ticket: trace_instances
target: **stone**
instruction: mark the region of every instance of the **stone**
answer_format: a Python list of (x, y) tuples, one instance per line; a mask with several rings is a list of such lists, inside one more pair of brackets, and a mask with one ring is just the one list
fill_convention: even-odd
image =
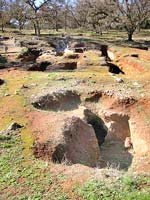
[(66, 48), (67, 48), (67, 44), (62, 40), (58, 41), (58, 42), (55, 49), (56, 51), (56, 56), (62, 56), (63, 55)]
[(34, 153), (36, 157), (45, 157), (45, 158), (57, 163), (63, 163), (63, 162), (71, 164), (76, 164), (78, 163), (89, 166), (94, 167), (96, 166), (99, 160), (100, 156), (99, 146), (98, 145), (94, 130), (91, 125), (88, 124), (80, 118), (72, 116), (73, 117), (67, 118), (64, 121), (64, 122), (61, 127), (61, 130), (58, 136), (58, 130), (57, 133), (57, 139), (53, 140), (55, 139), (49, 135), (49, 136), (48, 140), (44, 143), (40, 143), (37, 141), (34, 146)]

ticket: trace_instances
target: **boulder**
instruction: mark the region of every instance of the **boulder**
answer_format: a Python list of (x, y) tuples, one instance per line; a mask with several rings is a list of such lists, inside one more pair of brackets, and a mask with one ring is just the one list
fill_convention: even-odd
[(56, 51), (56, 56), (62, 56), (63, 55), (66, 48), (67, 48), (67, 43), (66, 45), (65, 41), (62, 40), (58, 41), (58, 42), (55, 49)]
[(91, 125), (88, 124), (80, 118), (72, 116), (73, 117), (66, 118), (63, 123), (59, 132), (57, 131), (57, 139), (55, 136), (55, 139), (49, 135), (49, 138), (43, 143), (36, 141), (33, 149), (34, 151), (35, 156), (39, 158), (41, 157), (52, 161), (58, 163), (64, 163), (62, 162), (73, 164), (81, 163), (81, 164), (93, 167), (95, 167), (100, 157), (100, 153), (99, 148), (95, 134), (94, 130)]

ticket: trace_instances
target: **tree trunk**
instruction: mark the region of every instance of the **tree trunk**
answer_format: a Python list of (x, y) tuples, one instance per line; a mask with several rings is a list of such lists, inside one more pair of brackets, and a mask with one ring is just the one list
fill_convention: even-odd
[(55, 23), (55, 29), (58, 33), (58, 14), (56, 10), (55, 15), (56, 20)]
[(138, 32), (141, 32), (141, 26), (142, 25), (138, 24)]
[(20, 21), (19, 23), (19, 31), (23, 30), (22, 29), (22, 25)]
[(37, 28), (35, 23), (33, 24), (34, 26), (35, 35), (37, 35)]
[(3, 22), (1, 26), (1, 31), (4, 32), (4, 27)]
[(67, 14), (65, 12), (65, 32), (67, 29)]
[(133, 36), (133, 32), (128, 32), (128, 41), (133, 41), (132, 36)]
[(39, 37), (40, 35), (40, 28), (38, 20), (36, 19), (34, 24), (35, 34), (35, 35)]

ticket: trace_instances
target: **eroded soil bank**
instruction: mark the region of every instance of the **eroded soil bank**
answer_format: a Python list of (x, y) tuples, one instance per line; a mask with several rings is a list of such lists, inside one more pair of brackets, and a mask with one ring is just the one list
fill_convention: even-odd
[[(34, 56), (35, 63), (27, 63), (28, 58), (33, 59), (30, 51), (25, 54), (26, 61), (17, 61), (17, 63), (10, 63), (15, 59), (19, 59), (20, 47), (16, 49), (16, 53), (8, 52), (7, 62), (0, 71), (0, 112), (1, 116), (0, 125), (0, 129), (4, 131), (13, 121), (23, 126), (19, 131), (21, 135), (23, 146), (22, 156), (25, 158), (25, 165), (30, 164), (32, 155), (38, 160), (44, 160), (44, 163), (48, 163), (47, 169), (55, 174), (63, 173), (68, 178), (61, 185), (64, 190), (68, 191), (77, 184), (81, 184), (97, 173), (101, 176), (107, 176), (109, 173), (109, 168), (117, 169), (117, 173), (121, 173), (125, 171), (140, 173), (149, 173), (150, 171), (150, 103), (150, 97), (149, 60), (148, 51), (122, 48), (116, 51), (109, 49), (106, 55), (102, 48), (93, 50), (87, 45), (83, 44), (79, 47), (73, 46), (83, 52), (65, 52), (65, 55), (54, 55), (48, 52)], [(6, 43), (12, 44), (9, 39)], [(107, 57), (111, 57), (111, 62)]]

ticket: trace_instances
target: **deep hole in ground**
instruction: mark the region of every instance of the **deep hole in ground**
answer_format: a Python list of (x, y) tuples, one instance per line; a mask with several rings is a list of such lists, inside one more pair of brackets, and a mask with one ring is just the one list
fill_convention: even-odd
[[(64, 126), (57, 124), (59, 133), (58, 138), (54, 140), (51, 135), (50, 138), (47, 142), (42, 144), (38, 143), (35, 147), (34, 153), (37, 158), (41, 158), (45, 160), (50, 160), (55, 163), (63, 163), (71, 165), (79, 163), (87, 166), (94, 167), (97, 165), (101, 168), (110, 167), (126, 170), (131, 166), (133, 157), (133, 145), (131, 140), (131, 136), (129, 124), (129, 116), (125, 114), (110, 111), (106, 111), (104, 119), (100, 117), (95, 113), (88, 109), (85, 109), (83, 115), (84, 113), (84, 118), (76, 117), (70, 113), (69, 117), (64, 119)], [(44, 98), (44, 103), (42, 100), (42, 104), (38, 102), (37, 108), (43, 109), (42, 105), (45, 106), (44, 109), (57, 111), (61, 109), (64, 111), (72, 110), (74, 107), (68, 107), (74, 98), (74, 93), (69, 91), (65, 92), (61, 96), (59, 92), (59, 101), (61, 101), (61, 106), (59, 102), (53, 104), (51, 100), (53, 100), (48, 95), (45, 102), (45, 95)], [(75, 110), (80, 102), (79, 95), (74, 108)], [(58, 118), (61, 117), (58, 113)], [(69, 92), (69, 97), (67, 96), (68, 92)], [(56, 129), (56, 136), (57, 134), (57, 127)], [(77, 108), (77, 113), (79, 111)]]
[(47, 67), (51, 65), (51, 63), (47, 61), (44, 61), (40, 63), (33, 63), (35, 62), (29, 63), (24, 63), (26, 64), (22, 65), (22, 68), (28, 71), (42, 71), (42, 72), (46, 71)]
[(0, 79), (0, 85), (2, 85), (6, 82), (4, 80)]
[(30, 61), (34, 62), (36, 61), (36, 59), (40, 56), (42, 51), (41, 50), (41, 49), (32, 48), (28, 48), (27, 51), (24, 52), (19, 55), (18, 58), (21, 59), (21, 62), (32, 62)]
[(105, 122), (108, 128), (108, 133), (106, 137), (105, 136), (105, 141), (101, 148), (101, 152), (102, 160), (104, 160), (104, 166), (108, 166), (107, 165), (115, 167), (121, 169), (128, 170), (132, 162), (133, 156), (133, 145), (131, 139), (131, 134), (129, 124), (129, 119), (128, 115), (123, 115), (119, 113), (109, 113), (108, 115), (106, 114), (105, 118)]
[(61, 111), (67, 111), (75, 109), (77, 109), (80, 103), (81, 103), (80, 96), (76, 91), (66, 90), (61, 90), (61, 91), (50, 93), (52, 94), (47, 94), (41, 97), (36, 101), (31, 104), (35, 107), (35, 108), (44, 110)]
[(118, 66), (110, 62), (107, 62), (107, 65), (109, 69), (108, 71), (115, 74), (121, 74), (119, 73), (125, 74)]
[(100, 146), (104, 143), (106, 135), (107, 135), (107, 131), (108, 131), (107, 127), (105, 125), (103, 120), (95, 114), (89, 110), (88, 109), (84, 111), (84, 113), (86, 117), (85, 117), (88, 124), (92, 125), (93, 129), (94, 129), (95, 133), (99, 146)]
[[(107, 110), (103, 111), (102, 119), (98, 114), (97, 116), (98, 111), (92, 111), (83, 106), (82, 108), (80, 96), (76, 91), (64, 90), (60, 90), (40, 97), (36, 101), (32, 103), (35, 108), (43, 110), (56, 111), (74, 111), (68, 113), (68, 119), (64, 118), (62, 122), (57, 124), (58, 128), (58, 139), (53, 143), (53, 137), (45, 143), (46, 145), (40, 144), (36, 146), (36, 154), (41, 158), (43, 157), (48, 159), (55, 163), (62, 163), (65, 161), (66, 163), (75, 164), (79, 163), (87, 166), (94, 167), (99, 163), (100, 168), (107, 167), (107, 166), (116, 167), (119, 169), (129, 170), (128, 169), (132, 163), (133, 155), (133, 141), (131, 141), (131, 135), (129, 123), (130, 117), (126, 114), (122, 112), (118, 112), (113, 110)], [(56, 130), (56, 136), (57, 134), (57, 130), (53, 129), (54, 135)], [(63, 116), (58, 114), (57, 112), (58, 118)], [(63, 124), (66, 123), (65, 127)], [(94, 157), (94, 161), (92, 160)]]

